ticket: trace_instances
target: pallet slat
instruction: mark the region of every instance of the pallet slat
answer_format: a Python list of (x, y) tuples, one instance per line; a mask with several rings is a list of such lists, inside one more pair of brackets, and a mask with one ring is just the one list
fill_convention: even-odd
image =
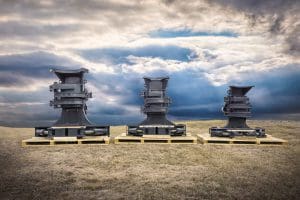
[(223, 137), (212, 137), (207, 133), (205, 134), (198, 134), (197, 136), (199, 140), (202, 144), (242, 144), (247, 145), (245, 144), (254, 145), (284, 145), (289, 143), (285, 140), (271, 136), (272, 135), (267, 135), (267, 137), (263, 138), (250, 137), (242, 136), (233, 138)]
[(142, 144), (149, 143), (169, 144), (175, 143), (180, 144), (182, 143), (187, 144), (196, 144), (197, 142), (197, 138), (193, 136), (189, 135), (185, 136), (180, 136), (174, 137), (162, 135), (161, 137), (158, 135), (147, 135), (142, 137), (136, 136), (129, 136), (124, 133), (122, 133), (122, 134), (114, 138), (114, 143), (117, 144), (123, 143), (124, 144), (130, 144), (135, 143)]
[(35, 137), (29, 138), (31, 139), (22, 140), (22, 146), (46, 146), (61, 145), (66, 144), (64, 145), (76, 144), (74, 145), (89, 144), (109, 144), (109, 140), (110, 140), (108, 136), (99, 136), (91, 137), (93, 136), (85, 138), (79, 139), (78, 139), (75, 137), (54, 137), (53, 139), (47, 138)]

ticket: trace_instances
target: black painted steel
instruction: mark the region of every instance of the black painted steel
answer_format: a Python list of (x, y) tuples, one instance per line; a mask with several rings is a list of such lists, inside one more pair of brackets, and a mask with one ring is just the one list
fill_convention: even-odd
[(246, 95), (250, 89), (255, 86), (246, 86), (242, 87), (236, 86), (230, 86), (228, 91), (228, 95), (224, 99), (224, 105), (222, 109), (224, 115), (228, 117), (228, 121), (226, 126), (222, 128), (214, 127), (210, 128), (210, 132), (211, 136), (229, 137), (240, 136), (247, 136), (266, 137), (264, 128), (251, 128), (247, 125), (246, 120), (247, 118), (251, 117), (251, 105), (249, 99)]
[(81, 126), (92, 125), (89, 121), (86, 116), (86, 112), (87, 108), (86, 103), (87, 99), (92, 97), (92, 93), (88, 92), (88, 91), (85, 87), (86, 80), (84, 78), (84, 73), (88, 73), (88, 70), (83, 68), (78, 70), (59, 70), (53, 69), (52, 71), (56, 74), (59, 79), (59, 82), (54, 82), (50, 87), (50, 91), (54, 93), (54, 99), (50, 101), (50, 105), (56, 108), (62, 108), (61, 116), (56, 122), (53, 126)]
[(186, 134), (186, 129), (184, 124), (179, 124), (177, 125), (168, 120), (166, 117), (171, 100), (166, 94), (166, 90), (169, 78), (170, 77), (158, 77), (156, 78), (144, 77), (145, 84), (145, 88), (141, 95), (144, 99), (144, 105), (142, 108), (142, 112), (147, 115), (147, 118), (137, 126), (128, 126), (127, 134), (132, 135), (140, 136), (145, 135), (163, 135), (180, 136)]
[(92, 93), (87, 90), (85, 86), (86, 81), (84, 78), (84, 74), (88, 72), (88, 69), (83, 68), (76, 70), (64, 70), (52, 69), (51, 72), (54, 72), (59, 79), (59, 82), (54, 82), (50, 87), (50, 91), (54, 93), (54, 99), (50, 101), (50, 105), (56, 108), (62, 109), (60, 118), (54, 123), (52, 127), (36, 127), (35, 134), (36, 132), (36, 136), (75, 136), (79, 137), (91, 135), (95, 136), (98, 135), (109, 135), (109, 126), (98, 126), (94, 125), (88, 120), (86, 115), (87, 111), (86, 101), (92, 97)]

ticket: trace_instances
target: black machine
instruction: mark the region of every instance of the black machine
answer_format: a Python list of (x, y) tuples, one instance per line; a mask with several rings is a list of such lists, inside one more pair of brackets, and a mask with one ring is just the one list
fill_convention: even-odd
[(166, 119), (166, 114), (168, 110), (168, 107), (171, 102), (170, 98), (166, 96), (166, 89), (169, 77), (162, 77), (154, 78), (144, 77), (145, 84), (145, 88), (141, 96), (144, 97), (144, 105), (141, 109), (143, 113), (147, 115), (146, 119), (138, 125), (132, 126), (128, 126), (127, 134), (136, 136), (151, 135), (160, 135), (181, 136), (186, 135), (186, 126), (183, 124), (177, 124), (177, 125)]
[(228, 122), (226, 126), (222, 128), (217, 127), (213, 127), (209, 130), (211, 136), (227, 137), (242, 136), (247, 136), (266, 137), (265, 129), (261, 128), (250, 128), (246, 123), (247, 118), (251, 117), (251, 105), (249, 99), (246, 95), (247, 93), (253, 86), (246, 86), (242, 87), (234, 86), (230, 86), (228, 92), (228, 96), (224, 97), (224, 105), (222, 109), (224, 115), (228, 117)]
[(92, 124), (87, 118), (86, 114), (87, 110), (86, 101), (92, 97), (92, 93), (88, 92), (85, 86), (86, 81), (84, 78), (84, 73), (88, 73), (88, 69), (83, 68), (76, 70), (61, 70), (53, 69), (50, 71), (54, 72), (59, 79), (59, 82), (54, 82), (50, 87), (50, 91), (54, 93), (54, 99), (50, 101), (50, 106), (62, 109), (60, 118), (54, 123), (52, 127), (35, 127), (35, 136), (40, 137), (44, 137), (75, 136), (79, 138), (85, 136), (98, 136), (109, 135), (109, 126), (97, 126)]

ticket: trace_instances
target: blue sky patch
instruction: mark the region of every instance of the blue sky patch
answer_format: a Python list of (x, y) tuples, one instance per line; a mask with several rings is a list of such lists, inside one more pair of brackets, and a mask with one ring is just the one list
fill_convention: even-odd
[(153, 31), (148, 34), (151, 38), (167, 38), (186, 37), (201, 37), (205, 36), (224, 37), (238, 37), (238, 34), (230, 31), (213, 32), (205, 31), (193, 31), (190, 29), (173, 30), (171, 29), (160, 29)]
[(96, 62), (110, 62), (114, 64), (128, 63), (127, 57), (131, 55), (138, 57), (144, 57), (159, 58), (167, 60), (175, 60), (187, 62), (194, 58), (195, 58), (195, 54), (191, 49), (178, 46), (170, 45), (165, 46), (155, 45), (150, 45), (148, 46), (139, 47), (133, 48), (124, 48), (120, 47), (120, 48), (115, 47), (111, 48), (89, 49), (85, 50), (79, 52), (80, 55), (89, 60)]

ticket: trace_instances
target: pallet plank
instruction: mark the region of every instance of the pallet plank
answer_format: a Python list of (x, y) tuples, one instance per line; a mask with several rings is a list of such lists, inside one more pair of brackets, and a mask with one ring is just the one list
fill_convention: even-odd
[(266, 138), (246, 137), (241, 136), (232, 138), (224, 137), (211, 137), (209, 133), (206, 133), (202, 134), (198, 134), (197, 136), (199, 140), (202, 144), (233, 144), (254, 145), (284, 145), (289, 143), (285, 140), (278, 138), (272, 136), (267, 134), (267, 136)]
[(110, 138), (107, 136), (88, 136), (90, 137), (81, 138), (79, 139), (75, 137), (54, 137), (51, 139), (52, 138), (33, 137), (29, 139), (23, 140), (22, 141), (22, 146), (44, 146), (63, 145), (69, 145), (73, 144), (73, 145), (99, 144), (109, 144)]
[(186, 144), (196, 144), (197, 142), (197, 138), (193, 136), (180, 136), (172, 137), (168, 135), (146, 135), (141, 137), (137, 136), (129, 136), (123, 133), (122, 134), (114, 138), (114, 143), (117, 144), (123, 143), (124, 144), (131, 144), (135, 143), (142, 144), (149, 143), (156, 144), (154, 143), (165, 144), (170, 144), (174, 143), (179, 144), (183, 143)]

